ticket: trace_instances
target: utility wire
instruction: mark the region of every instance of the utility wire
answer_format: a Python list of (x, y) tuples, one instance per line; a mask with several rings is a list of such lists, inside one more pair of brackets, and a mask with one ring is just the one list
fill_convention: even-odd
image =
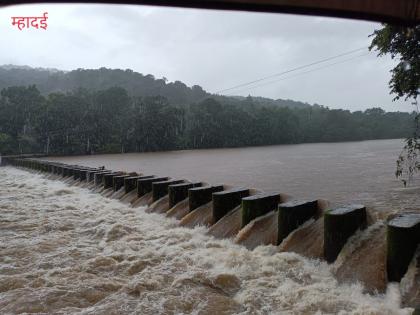
[[(298, 74), (275, 80), (274, 80), (257, 85), (244, 88), (237, 91), (235, 93), (261, 87), (275, 83), (300, 76), (301, 75), (313, 72), (323, 69), (328, 68), (335, 65), (345, 63), (359, 58), (370, 54), (369, 52), (367, 53), (343, 60), (333, 63), (320, 67), (315, 68), (304, 72), (298, 73)], [(225, 96), (235, 96), (235, 94), (228, 94)]]
[(228, 88), (217, 91), (213, 94), (218, 94), (235, 89), (246, 86), (266, 80), (272, 78), (286, 74), (292, 72), (306, 68), (311, 66), (329, 61), (335, 59), (348, 55), (352, 54), (359, 51), (364, 50), (368, 48), (368, 46), (367, 46), (349, 51), (333, 56), (323, 59), (307, 64), (297, 67), (281, 72), (264, 77), (251, 81), (247, 82)]

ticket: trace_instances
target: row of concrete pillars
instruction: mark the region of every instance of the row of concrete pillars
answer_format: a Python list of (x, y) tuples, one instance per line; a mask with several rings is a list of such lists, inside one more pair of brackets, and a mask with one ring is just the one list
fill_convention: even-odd
[[(212, 224), (216, 223), (229, 213), (234, 208), (241, 206), (241, 228), (245, 227), (253, 221), (276, 210), (278, 217), (278, 225), (277, 244), (281, 243), (291, 233), (308, 220), (322, 216), (324, 221), (324, 237), (323, 252), (325, 260), (330, 263), (334, 262), (349, 238), (357, 231), (367, 226), (367, 211), (363, 205), (353, 205), (332, 209), (321, 209), (319, 200), (300, 201), (292, 200), (285, 203), (281, 194), (256, 192), (246, 188), (228, 188), (223, 185), (210, 185), (200, 182), (190, 182), (186, 180), (177, 180), (166, 177), (161, 177), (101, 169), (77, 166), (31, 159), (12, 159), (7, 162), (13, 165), (51, 173), (64, 178), (71, 177), (75, 180), (84, 181), (93, 185), (125, 194), (133, 194), (140, 198), (147, 194), (151, 194), (151, 203), (156, 202), (164, 197), (168, 198), (169, 208), (173, 208), (178, 204), (188, 199), (188, 211), (190, 212), (212, 201)], [(420, 213), (412, 213), (395, 216), (387, 222), (387, 273), (389, 281), (400, 281), (406, 272), (409, 264), (413, 257), (420, 240)]]

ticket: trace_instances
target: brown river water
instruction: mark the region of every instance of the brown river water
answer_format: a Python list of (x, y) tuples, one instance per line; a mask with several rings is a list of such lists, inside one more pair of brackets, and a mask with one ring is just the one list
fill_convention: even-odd
[(177, 179), (188, 179), (194, 181), (202, 181), (214, 184), (224, 184), (254, 188), (269, 192), (280, 192), (298, 198), (313, 198), (326, 199), (334, 203), (360, 203), (388, 209), (391, 207), (400, 208), (409, 204), (402, 205), (400, 195), (410, 195), (409, 190), (403, 189), (402, 184), (394, 175), (397, 158), (403, 145), (402, 139), (338, 143), (327, 143), (220, 149), (173, 151), (167, 152), (145, 153), (114, 154), (47, 158), (49, 160), (94, 167), (102, 166), (114, 170), (141, 172), (147, 175), (171, 176)]
[[(418, 277), (414, 260), (401, 284), (390, 283), (377, 293), (367, 289), (367, 284), (380, 280), (360, 282), (350, 276), (355, 270), (366, 269), (369, 275), (382, 268), (377, 259), (383, 254), (381, 250), (372, 251), (371, 244), (382, 246), (384, 223), (380, 215), (365, 232), (356, 234), (345, 247), (335, 263), (330, 265), (317, 258), (312, 232), (320, 230), (320, 220), (310, 222), (282, 244), (282, 253), (277, 246), (258, 246), (250, 250), (230, 239), (223, 239), (213, 236), (214, 231), (203, 226), (183, 227), (176, 218), (154, 213), (144, 207), (133, 207), (118, 200), (107, 198), (88, 189), (70, 185), (53, 177), (10, 167), (2, 167), (0, 173), (0, 314), (36, 313), (41, 314), (410, 314), (412, 309), (403, 307), (404, 294), (410, 291)], [(329, 199), (334, 203), (362, 202), (386, 214), (400, 210), (419, 210), (418, 185), (403, 189), (394, 176), (395, 159), (401, 148), (401, 139), (363, 142), (172, 152), (159, 153), (65, 157), (51, 159), (79, 165), (102, 166), (116, 170), (133, 171), (215, 183), (223, 183), (285, 193), (300, 198), (312, 197)]]

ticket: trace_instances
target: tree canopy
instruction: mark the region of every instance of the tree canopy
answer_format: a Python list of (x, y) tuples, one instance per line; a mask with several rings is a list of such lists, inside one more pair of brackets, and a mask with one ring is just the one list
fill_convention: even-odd
[(404, 138), (411, 133), (410, 123), (413, 119), (413, 114), (396, 112), (387, 113), (378, 107), (363, 111), (351, 112), (347, 110), (329, 109), (323, 106), (283, 107), (272, 104), (262, 105), (259, 99), (248, 97), (229, 102), (229, 98), (206, 98), (200, 101), (184, 104), (173, 104), (164, 96), (132, 96), (123, 87), (111, 87), (101, 90), (78, 89), (68, 93), (54, 92), (44, 97), (36, 87), (32, 85), (8, 87), (2, 90), (0, 100), (0, 150), (3, 154), (28, 153), (39, 153), (63, 155), (104, 153), (158, 151), (163, 150), (213, 148), (316, 142), (349, 141), (373, 139)]
[(418, 159), (420, 152), (420, 143), (419, 138), (420, 128), (419, 123), (420, 119), (418, 107), (418, 96), (420, 92), (420, 25), (413, 27), (408, 27), (388, 25), (383, 25), (382, 29), (376, 31), (372, 34), (373, 38), (370, 49), (375, 49), (379, 52), (379, 56), (389, 54), (393, 59), (398, 58), (399, 62), (391, 71), (392, 76), (389, 84), (391, 93), (395, 94), (395, 100), (404, 97), (406, 100), (411, 99), (416, 107), (416, 114), (411, 125), (414, 127), (412, 132), (405, 141), (405, 145), (397, 161), (396, 177), (403, 177), (404, 184), (411, 180), (415, 172), (420, 171), (420, 163)]
[[(80, 69), (69, 71), (68, 72), (55, 69), (33, 68), (26, 66), (5, 65), (0, 67), (0, 90), (13, 86), (26, 86), (35, 84), (42, 95), (46, 96), (51, 93), (61, 93), (72, 92), (79, 89), (86, 89), (90, 91), (94, 91), (105, 90), (117, 86), (125, 89), (128, 95), (146, 97), (160, 96), (165, 97), (172, 105), (183, 105), (201, 101), (208, 97), (211, 97), (223, 103), (239, 103), (245, 98), (240, 96), (230, 97), (219, 95), (212, 95), (204, 90), (201, 86), (197, 85), (190, 87), (180, 81), (169, 82), (166, 78), (159, 79), (150, 74), (145, 75), (129, 69), (124, 70), (103, 68), (97, 69)], [(276, 100), (260, 97), (254, 98), (254, 104), (258, 106), (275, 105), (281, 107), (299, 107), (301, 108), (310, 106), (309, 104), (291, 100), (284, 100), (280, 99)]]
[(420, 25), (413, 27), (408, 27), (389, 25), (384, 25), (382, 29), (373, 31), (373, 39), (370, 48), (378, 51), (380, 56), (388, 54), (393, 58), (398, 58), (399, 62), (391, 71), (392, 77), (389, 83), (391, 91), (395, 96), (396, 99), (403, 97), (416, 99), (420, 91)]

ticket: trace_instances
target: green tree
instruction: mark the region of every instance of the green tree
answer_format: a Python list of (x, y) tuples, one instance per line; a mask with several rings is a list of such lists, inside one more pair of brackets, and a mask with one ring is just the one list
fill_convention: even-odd
[(0, 112), (0, 132), (8, 134), (11, 139), (17, 143), (17, 147), (14, 148), (13, 153), (27, 153), (39, 151), (34, 130), (35, 123), (41, 107), (45, 100), (36, 87), (34, 85), (26, 87), (10, 87), (1, 91)]
[(391, 92), (395, 95), (395, 99), (404, 98), (413, 100), (413, 103), (416, 107), (416, 115), (414, 121), (414, 130), (411, 136), (406, 139), (404, 147), (397, 161), (396, 176), (402, 178), (404, 185), (411, 180), (415, 172), (420, 171), (420, 163), (418, 159), (420, 152), (420, 147), (419, 134), (420, 130), (419, 123), (419, 113), (417, 105), (417, 100), (420, 90), (420, 25), (409, 27), (388, 25), (384, 25), (382, 29), (376, 31), (372, 34), (373, 38), (370, 48), (378, 51), (380, 56), (388, 54), (394, 59), (398, 57), (399, 61), (395, 68), (391, 70), (392, 76), (389, 84)]

